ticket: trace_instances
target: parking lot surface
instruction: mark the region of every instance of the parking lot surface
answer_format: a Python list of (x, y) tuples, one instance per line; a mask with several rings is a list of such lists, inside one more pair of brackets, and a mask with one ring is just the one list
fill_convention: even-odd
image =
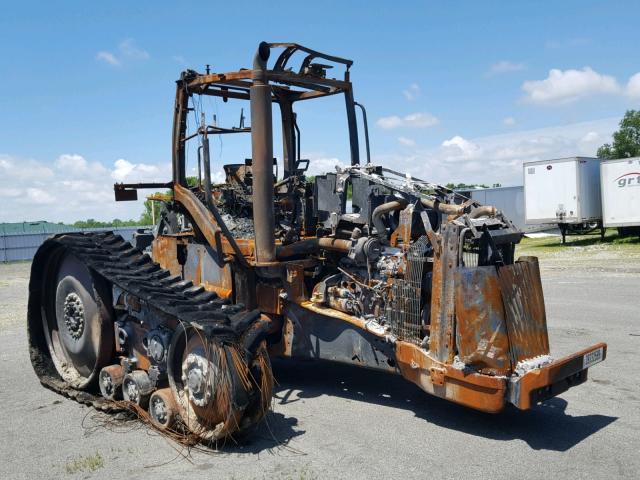
[(637, 478), (640, 467), (640, 301), (640, 254), (630, 250), (621, 254), (604, 250), (582, 251), (567, 247), (559, 253), (547, 251), (541, 261), (552, 355), (559, 357), (603, 340), (609, 344), (607, 361), (592, 368), (588, 382), (525, 413), (511, 408), (497, 415), (483, 414), (431, 397), (401, 378), (340, 365), (277, 362), (274, 367), (277, 384), (273, 411), (255, 435), (238, 444), (229, 443), (218, 452), (187, 451), (137, 422), (121, 423), (40, 387), (29, 362), (25, 324), (29, 263), (0, 264), (0, 404), (4, 412), (0, 417), (0, 479), (73, 478), (171, 478), (302, 479), (325, 478), (591, 478)]

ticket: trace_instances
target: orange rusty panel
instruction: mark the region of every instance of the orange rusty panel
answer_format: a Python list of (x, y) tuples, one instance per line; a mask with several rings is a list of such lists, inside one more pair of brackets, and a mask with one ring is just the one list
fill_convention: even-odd
[[(238, 246), (240, 250), (245, 257), (255, 257), (255, 243), (254, 239), (235, 239)], [(225, 253), (231, 253), (233, 250), (227, 239), (223, 237), (221, 240)]]
[[(607, 344), (599, 343), (541, 367), (532, 370), (519, 377), (512, 377), (509, 392), (509, 401), (520, 409), (529, 409), (537, 403), (559, 394), (574, 386), (586, 381), (589, 365), (585, 366), (585, 355), (594, 352), (599, 354), (600, 362), (606, 358)], [(602, 349), (601, 355), (598, 351)]]
[(503, 266), (498, 269), (498, 274), (507, 323), (507, 331), (510, 341), (510, 347), (512, 359), (514, 365), (520, 361), (543, 355), (549, 354), (549, 344), (543, 293), (537, 257), (521, 257), (518, 261), (512, 265)]
[(509, 343), (506, 328), (505, 317), (496, 269), (492, 266), (470, 268), (458, 268), (455, 273), (456, 340), (459, 357), (463, 363), (481, 369), (483, 373), (489, 373), (501, 375), (510, 372)]
[(412, 234), (413, 205), (409, 205), (404, 209), (400, 211), (399, 218), (399, 225), (391, 235), (390, 240), (390, 244), (397, 247), (400, 240), (404, 248), (409, 248), (410, 241)]
[(396, 359), (398, 367), (402, 376), (411, 381), (428, 393), (479, 410), (492, 413), (501, 411), (505, 404), (506, 378), (481, 374), (457, 369), (450, 365), (440, 363), (428, 356), (427, 352), (418, 346), (411, 343), (398, 341), (396, 345)]
[(233, 292), (233, 280), (230, 265), (217, 258), (217, 253), (213, 250), (204, 245), (200, 244), (191, 243), (186, 245), (185, 250), (184, 278), (191, 281), (195, 284), (203, 285), (206, 290), (214, 292), (223, 297), (227, 298), (231, 296)]
[(149, 369), (151, 365), (150, 360), (146, 354), (146, 350), (143, 345), (142, 340), (148, 331), (148, 329), (139, 324), (133, 322), (129, 322), (130, 326), (132, 327), (134, 332), (131, 339), (127, 341), (132, 341), (131, 349), (133, 354), (136, 359), (136, 368), (147, 370)]
[(282, 339), (277, 343), (268, 345), (270, 357), (292, 357), (292, 349), (294, 334), (294, 326), (292, 321), (289, 317), (284, 317), (284, 323), (280, 323), (282, 330)]
[(152, 243), (152, 257), (155, 262), (159, 263), (162, 268), (170, 271), (172, 275), (182, 275), (182, 266), (179, 264), (177, 254), (177, 238), (169, 236), (158, 236)]

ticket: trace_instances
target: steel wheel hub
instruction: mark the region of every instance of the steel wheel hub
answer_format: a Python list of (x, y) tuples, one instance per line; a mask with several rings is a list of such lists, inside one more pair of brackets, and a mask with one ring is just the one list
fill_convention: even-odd
[(128, 398), (129, 401), (136, 403), (140, 400), (140, 391), (138, 387), (134, 381), (127, 379), (124, 382), (124, 389), (126, 390), (126, 394), (125, 398)]
[(207, 405), (211, 396), (211, 383), (209, 377), (209, 370), (208, 361), (200, 355), (191, 353), (187, 357), (183, 371), (183, 381), (188, 392), (190, 401), (197, 406), (203, 407)]
[(155, 396), (152, 400), (152, 404), (150, 409), (153, 416), (155, 420), (159, 423), (163, 425), (167, 423), (167, 408), (164, 401), (159, 397)]
[(99, 379), (103, 387), (105, 392), (109, 395), (112, 395), (114, 391), (114, 387), (111, 376), (104, 372), (101, 372)]
[(75, 293), (71, 292), (66, 297), (64, 301), (64, 321), (71, 337), (77, 340), (81, 337), (84, 330), (85, 323), (84, 312), (84, 306), (79, 296)]

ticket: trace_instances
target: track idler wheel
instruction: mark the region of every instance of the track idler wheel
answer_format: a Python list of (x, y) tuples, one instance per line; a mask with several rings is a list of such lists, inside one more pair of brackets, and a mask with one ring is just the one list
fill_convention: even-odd
[(155, 387), (153, 383), (146, 372), (142, 370), (134, 370), (126, 375), (123, 380), (122, 389), (124, 400), (131, 402), (140, 406), (144, 407), (148, 404), (149, 396)]
[(102, 278), (94, 273), (79, 259), (62, 246), (50, 244), (38, 251), (32, 265), (28, 319), (28, 328), (32, 365), (43, 382), (45, 377), (55, 381), (55, 376), (61, 378), (67, 386), (76, 389), (86, 390), (95, 385), (100, 369), (111, 360), (114, 346), (110, 287)]
[(124, 369), (121, 365), (112, 365), (105, 367), (100, 371), (98, 384), (103, 397), (110, 400), (120, 400), (122, 397), (122, 386), (125, 374)]
[(155, 391), (151, 396), (149, 400), (149, 413), (153, 424), (160, 430), (168, 430), (172, 428), (176, 422), (177, 408), (175, 403), (173, 394), (170, 388), (164, 388)]

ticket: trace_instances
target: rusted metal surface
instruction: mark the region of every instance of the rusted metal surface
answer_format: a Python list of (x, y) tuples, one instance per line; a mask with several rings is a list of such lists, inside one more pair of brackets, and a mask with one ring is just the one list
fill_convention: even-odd
[(469, 372), (454, 368), (449, 364), (439, 362), (430, 357), (425, 350), (416, 345), (406, 342), (397, 342), (395, 358), (399, 369), (403, 377), (411, 381), (427, 392), (442, 398), (483, 411), (493, 413), (498, 412), (504, 408), (505, 401), (506, 381), (504, 377), (492, 376)]
[(234, 254), (240, 263), (246, 265), (247, 261), (242, 251), (237, 243), (222, 221), (215, 218), (213, 209), (207, 207), (188, 189), (178, 184), (174, 185), (174, 194), (175, 198), (189, 213), (191, 217), (205, 237), (210, 246), (220, 254)]
[(372, 223), (375, 227), (377, 232), (376, 233), (380, 236), (384, 236), (386, 232), (385, 224), (382, 221), (382, 216), (388, 214), (393, 211), (405, 208), (407, 204), (407, 200), (392, 200), (394, 201), (387, 202), (380, 205), (375, 208), (372, 213)]
[(285, 308), (285, 316), (292, 329), (285, 338), (289, 346), (286, 347), (292, 357), (320, 359), (361, 366), (389, 372), (396, 372), (393, 350), (393, 346), (385, 340), (380, 331), (376, 332), (362, 323), (358, 325), (354, 322), (346, 322), (338, 315), (334, 314), (335, 310), (328, 308), (320, 308), (306, 303), (299, 305), (287, 301)]
[(170, 271), (172, 275), (182, 275), (182, 265), (179, 264), (177, 250), (178, 238), (171, 236), (158, 236), (152, 243), (152, 254), (154, 261), (158, 262), (162, 268)]
[(570, 388), (586, 381), (588, 371), (585, 365), (585, 355), (602, 350), (601, 357), (599, 354), (599, 361), (606, 359), (607, 347), (606, 343), (599, 343), (546, 365), (532, 370), (519, 377), (512, 377), (510, 381), (508, 400), (520, 409), (528, 409), (538, 403), (563, 392)]
[(438, 361), (451, 363), (455, 354), (454, 326), (455, 318), (455, 296), (454, 271), (458, 264), (459, 232), (460, 227), (450, 223), (443, 226), (438, 248), (434, 256), (431, 310), (431, 322), (430, 327), (429, 350)]
[(276, 250), (276, 255), (278, 259), (285, 260), (289, 258), (297, 257), (307, 255), (316, 252), (321, 249), (339, 252), (346, 253), (351, 249), (353, 242), (347, 239), (340, 239), (324, 237), (325, 238), (314, 238), (304, 239), (297, 242), (286, 245), (279, 245)]
[(300, 303), (309, 299), (308, 293), (307, 293), (304, 281), (304, 264), (301, 263), (289, 262), (286, 266), (285, 289), (288, 299), (293, 302)]
[(352, 325), (360, 329), (368, 332), (383, 340), (387, 339), (388, 334), (387, 330), (381, 325), (374, 320), (368, 320), (333, 309), (326, 306), (320, 305), (311, 301), (304, 301), (299, 304), (299, 306), (309, 311), (309, 314), (317, 314), (323, 317), (330, 317)]
[(233, 290), (233, 282), (232, 273), (230, 265), (218, 258), (216, 252), (207, 246), (199, 244), (192, 243), (186, 245), (183, 271), (185, 279), (193, 281), (194, 285), (202, 284), (206, 290), (214, 292), (220, 296), (226, 298), (231, 297)]
[(520, 361), (543, 355), (549, 354), (549, 344), (543, 293), (538, 262), (536, 257), (521, 257), (515, 264), (499, 267), (498, 274), (501, 294), (505, 310), (512, 361), (514, 365)]
[(390, 243), (393, 246), (398, 246), (400, 243), (405, 250), (409, 248), (412, 235), (412, 230), (413, 212), (414, 206), (410, 205), (400, 211), (398, 228), (391, 234)]
[(510, 371), (509, 340), (506, 327), (505, 316), (498, 277), (495, 266), (470, 268), (458, 268), (455, 273), (456, 343), (460, 360), (464, 363), (479, 369), (485, 373), (504, 375)]
[(391, 286), (391, 292), (387, 307), (387, 317), (390, 323), (391, 330), (396, 337), (403, 340), (421, 344), (425, 335), (421, 323), (421, 311), (423, 272), (426, 261), (425, 255), (428, 244), (426, 237), (422, 237), (410, 246), (407, 253), (407, 264), (404, 279), (396, 279)]
[(271, 92), (268, 78), (266, 74), (266, 64), (270, 54), (270, 47), (262, 41), (254, 57), (252, 83), (250, 90), (251, 122), (253, 132), (251, 137), (252, 143), (253, 204), (253, 217), (256, 241), (256, 260), (258, 264), (262, 263), (267, 264), (274, 262), (276, 258), (274, 224), (273, 148), (272, 117), (272, 107)]
[(276, 286), (263, 283), (257, 283), (256, 288), (257, 308), (262, 312), (270, 314), (282, 314), (282, 309), (280, 295), (284, 290)]

